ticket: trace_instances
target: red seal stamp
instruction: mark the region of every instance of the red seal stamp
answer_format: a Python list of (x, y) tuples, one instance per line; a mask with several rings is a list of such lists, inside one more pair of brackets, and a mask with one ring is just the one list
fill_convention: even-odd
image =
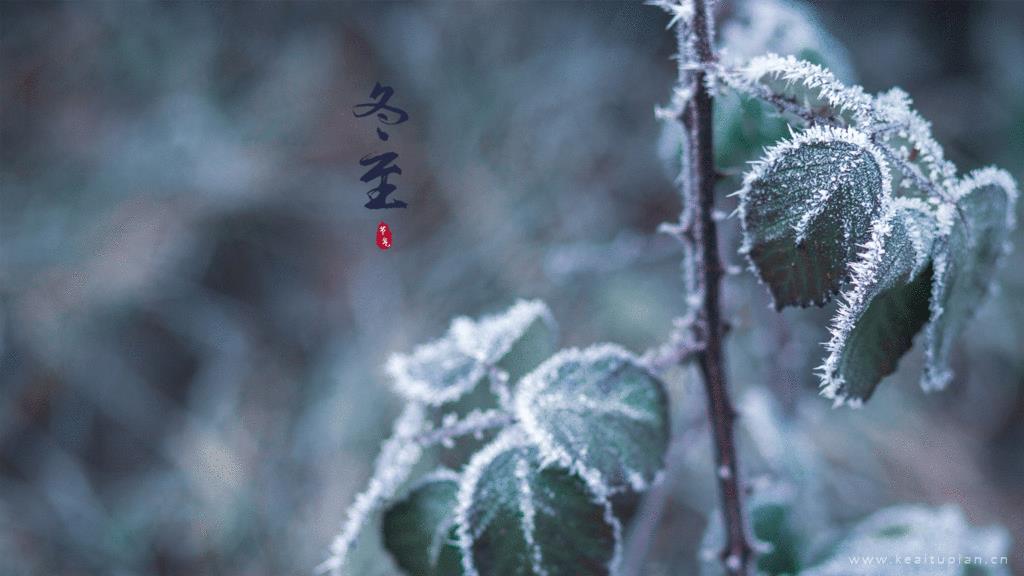
[(391, 247), (393, 242), (392, 233), (389, 227), (385, 222), (381, 221), (377, 226), (376, 233), (376, 245), (382, 250), (387, 250)]

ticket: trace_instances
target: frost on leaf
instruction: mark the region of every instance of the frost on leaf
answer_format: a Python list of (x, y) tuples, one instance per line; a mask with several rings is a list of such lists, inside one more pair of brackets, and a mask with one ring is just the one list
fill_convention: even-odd
[[(955, 185), (956, 167), (944, 157), (944, 151), (932, 135), (930, 123), (912, 108), (912, 101), (906, 92), (897, 87), (874, 97), (873, 110), (877, 123), (890, 125), (892, 128), (878, 132), (878, 137), (899, 159), (903, 163), (918, 171), (923, 178), (943, 192)], [(901, 188), (915, 188), (918, 184), (912, 179), (908, 179), (899, 184)], [(924, 191), (916, 190), (918, 196), (927, 196)]]
[(891, 213), (878, 222), (859, 259), (851, 265), (852, 275), (850, 285), (843, 291), (831, 328), (831, 337), (826, 346), (828, 355), (821, 369), (822, 394), (835, 400), (836, 404), (850, 403), (855, 406), (868, 399), (881, 379), (895, 371), (899, 359), (911, 348), (913, 339), (927, 321), (932, 270), (928, 260), (937, 226), (935, 216), (925, 202), (914, 199), (896, 199)]
[(585, 576), (603, 576), (615, 573), (620, 547), (621, 527), (606, 499), (596, 497), (580, 477), (563, 468), (541, 465), (539, 451), (518, 428), (512, 428), (505, 432), (473, 457), (465, 471), (459, 488), (457, 514), (459, 544), (462, 551), (464, 573), (474, 576), (554, 576), (566, 574)]
[(934, 259), (934, 278), (931, 294), (930, 316), (927, 328), (926, 361), (922, 385), (925, 390), (942, 389), (951, 380), (950, 356), (954, 340), (987, 296), (999, 258), (1006, 249), (1009, 233), (1014, 224), (1014, 212), (1017, 190), (1013, 179), (1004, 171), (988, 168), (971, 173), (960, 182), (954, 194), (955, 205), (948, 223), (949, 230), (936, 244)]
[[(803, 59), (821, 64), (841, 78), (850, 78), (852, 68), (838, 41), (826, 32), (819, 22), (814, 10), (810, 6), (788, 0), (757, 0), (759, 1), (731, 3), (734, 12), (722, 22), (722, 45), (729, 48), (719, 54), (724, 64), (732, 69), (741, 67), (750, 59), (767, 52), (794, 55)], [(713, 113), (715, 157), (716, 165), (723, 167), (739, 166), (756, 156), (766, 147), (788, 136), (786, 119), (756, 95), (761, 91), (742, 88), (738, 90), (723, 90), (717, 93)], [(745, 83), (751, 82), (746, 78), (733, 75), (732, 79)], [(721, 84), (729, 87), (729, 81)]]
[[(808, 570), (799, 573), (803, 576), (960, 576), (983, 574), (994, 576), (1009, 574), (1007, 566), (989, 562), (990, 559), (1007, 556), (1010, 545), (1009, 535), (1004, 529), (997, 527), (971, 527), (960, 508), (949, 506), (933, 509), (921, 506), (905, 505), (882, 509), (855, 526), (850, 533), (836, 548), (831, 558)], [(906, 558), (926, 560), (896, 563), (884, 566), (870, 562), (854, 563), (850, 559), (871, 557)], [(972, 561), (983, 558), (984, 563)]]
[(395, 355), (390, 358), (386, 369), (395, 382), (396, 389), (409, 399), (436, 405), (455, 400), (472, 389), (486, 374), (486, 367), (474, 358), (463, 353), (451, 338), (446, 337), (418, 347), (411, 355)]
[(570, 349), (555, 355), (522, 380), (515, 401), (515, 412), (530, 438), (542, 449), (543, 456), (577, 472), (591, 483), (592, 490), (621, 489), (644, 490), (662, 469), (669, 436), (669, 422), (666, 393), (661, 382), (641, 365), (638, 359), (621, 348), (611, 345), (599, 345), (582, 350)]
[(504, 312), (474, 320), (464, 316), (454, 319), (448, 331), (442, 338), (420, 346), (410, 354), (395, 354), (388, 362), (387, 371), (394, 381), (396, 390), (408, 399), (433, 405), (454, 401), (474, 388), (487, 373), (490, 365), (509, 364), (507, 369), (523, 371), (548, 353), (553, 344), (554, 322), (546, 305), (539, 301), (520, 301)]
[(760, 281), (767, 284), (777, 309), (790, 305), (824, 304), (837, 292), (849, 273), (848, 265), (857, 258), (861, 245), (869, 241), (874, 227), (890, 197), (890, 182), (888, 165), (878, 150), (863, 133), (850, 129), (813, 127), (767, 150), (766, 155), (745, 177), (740, 194), (740, 211), (744, 232), (743, 249)]
[(414, 438), (425, 429), (425, 410), (420, 404), (408, 404), (395, 423), (392, 435), (383, 445), (374, 466), (374, 472), (366, 489), (358, 495), (349, 509), (344, 525), (331, 545), (331, 557), (322, 564), (320, 568), (333, 574), (341, 574), (349, 554), (362, 530), (371, 518), (388, 499), (392, 498), (406, 480), (422, 454), (422, 447)]
[(408, 496), (393, 505), (384, 513), (382, 525), (384, 544), (398, 564), (406, 573), (419, 576), (457, 576), (462, 573), (461, 552), (457, 545), (457, 535), (455, 523), (455, 508), (459, 476), (451, 470), (441, 469), (423, 478), (410, 492)]
[(810, 108), (825, 108), (834, 116), (858, 125), (869, 125), (874, 118), (873, 99), (859, 86), (847, 86), (837, 79), (832, 72), (825, 67), (790, 56), (781, 56), (774, 54), (767, 54), (752, 59), (735, 74), (727, 74), (722, 77), (724, 83), (740, 90), (763, 96), (773, 95), (780, 96), (794, 102), (806, 102)]

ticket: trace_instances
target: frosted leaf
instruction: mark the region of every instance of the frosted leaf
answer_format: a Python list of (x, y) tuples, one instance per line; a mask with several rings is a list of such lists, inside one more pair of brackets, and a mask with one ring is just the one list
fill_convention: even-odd
[(432, 405), (438, 405), (456, 400), (474, 388), (488, 373), (489, 367), (498, 364), (508, 364), (509, 369), (523, 372), (549, 353), (554, 339), (554, 321), (546, 305), (539, 301), (520, 301), (504, 312), (474, 320), (467, 317), (460, 317), (453, 320), (447, 333), (441, 338), (418, 347), (410, 354), (395, 354), (389, 359), (386, 369), (393, 380), (396, 390), (408, 399)]
[(361, 531), (372, 515), (376, 513), (385, 501), (393, 497), (397, 491), (406, 480), (422, 454), (422, 447), (414, 438), (425, 429), (425, 410), (420, 404), (409, 404), (395, 422), (392, 435), (382, 446), (381, 451), (374, 465), (374, 472), (366, 489), (358, 495), (348, 511), (346, 519), (341, 531), (336, 537), (331, 546), (331, 557), (320, 566), (321, 571), (329, 571), (333, 574), (341, 574), (350, 551)]
[(945, 506), (935, 509), (919, 506), (905, 505), (883, 509), (859, 523), (837, 547), (832, 557), (811, 569), (800, 572), (801, 576), (963, 576), (978, 574), (994, 576), (1009, 575), (1008, 567), (1000, 564), (999, 559), (1008, 555), (1010, 540), (1007, 531), (999, 527), (976, 528), (969, 525), (962, 511), (955, 506)]
[(990, 167), (971, 173), (960, 182), (954, 193), (955, 206), (948, 233), (936, 242), (934, 258), (934, 278), (931, 294), (930, 316), (926, 332), (926, 360), (922, 386), (926, 390), (940, 389), (946, 386), (952, 377), (950, 366), (950, 356), (954, 340), (987, 296), (999, 258), (1005, 252), (1010, 230), (1014, 225), (1014, 213), (1017, 191), (1015, 181), (1005, 172)]
[(441, 339), (417, 347), (411, 355), (395, 354), (389, 360), (385, 369), (393, 379), (396, 391), (411, 400), (437, 405), (455, 400), (471, 390), (486, 375), (486, 367), (476, 359), (462, 352), (453, 339), (445, 337)]
[(456, 576), (462, 573), (461, 552), (457, 544), (457, 535), (455, 523), (455, 508), (459, 477), (454, 471), (441, 469), (422, 478), (405, 498), (394, 504), (385, 512), (382, 525), (384, 544), (396, 562), (406, 573), (419, 576)]
[[(908, 94), (900, 88), (894, 88), (873, 98), (873, 112), (876, 123), (896, 125), (896, 129), (879, 131), (880, 140), (896, 153), (900, 160), (918, 169), (924, 178), (938, 187), (943, 194), (955, 185), (956, 167), (944, 157), (944, 151), (932, 135), (930, 123), (911, 107), (912, 102)], [(915, 186), (915, 182), (909, 182), (909, 186)]]
[(501, 313), (487, 316), (475, 321), (467, 317), (460, 317), (453, 320), (450, 332), (460, 350), (484, 363), (491, 364), (497, 363), (527, 331), (537, 321), (545, 323), (553, 330), (554, 320), (548, 308), (543, 302), (520, 300), (507, 310)]
[(564, 468), (541, 465), (538, 450), (520, 429), (514, 428), (506, 431), (472, 458), (465, 471), (459, 489), (457, 511), (458, 537), (463, 556), (463, 571), (470, 576), (493, 575), (552, 576), (567, 574), (602, 576), (615, 573), (620, 551), (621, 527), (606, 499), (594, 496), (582, 479)]
[(780, 113), (809, 124), (849, 125), (871, 135), (872, 140), (893, 164), (895, 185), (906, 194), (948, 200), (956, 183), (956, 167), (944, 157), (944, 152), (931, 133), (931, 125), (912, 108), (909, 96), (898, 87), (873, 97), (857, 85), (847, 86), (838, 80), (828, 68), (790, 56), (784, 57), (772, 54), (753, 58), (742, 67), (719, 66), (712, 71), (717, 83), (771, 103)]
[(591, 483), (593, 491), (621, 489), (644, 490), (663, 467), (669, 436), (669, 420), (666, 394), (663, 384), (644, 367), (636, 357), (619, 347), (611, 345), (598, 345), (583, 350), (571, 349), (556, 354), (521, 381), (515, 401), (515, 413), (531, 440), (539, 445), (545, 458), (577, 472)]
[(837, 292), (849, 273), (848, 266), (858, 255), (859, 246), (869, 241), (874, 223), (881, 217), (891, 195), (888, 165), (878, 150), (863, 133), (850, 129), (813, 127), (771, 148), (746, 176), (739, 194), (744, 236), (741, 252), (745, 253), (759, 279), (767, 284), (777, 309), (789, 305), (824, 304)]
[(726, 74), (721, 78), (725, 83), (735, 88), (757, 94), (776, 94), (798, 101), (810, 100), (810, 106), (825, 105), (836, 115), (846, 115), (855, 124), (866, 126), (874, 119), (872, 98), (859, 86), (847, 86), (838, 80), (832, 72), (825, 67), (790, 56), (780, 56), (776, 54), (767, 54), (752, 59), (735, 74)]
[(831, 325), (831, 337), (826, 346), (828, 355), (820, 370), (822, 394), (835, 400), (836, 405), (849, 403), (855, 406), (868, 399), (881, 379), (895, 371), (899, 359), (911, 348), (913, 339), (927, 321), (930, 282), (932, 274), (928, 261), (937, 225), (934, 213), (923, 201), (908, 199), (897, 199), (889, 215), (879, 221), (858, 260), (851, 265), (852, 276), (850, 284), (843, 292)]

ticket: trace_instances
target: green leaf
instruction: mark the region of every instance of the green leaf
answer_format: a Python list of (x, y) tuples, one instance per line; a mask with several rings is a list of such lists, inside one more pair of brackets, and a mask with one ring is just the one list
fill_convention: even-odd
[(437, 405), (456, 400), (473, 389), (476, 385), (487, 373), (486, 367), (474, 358), (464, 353), (450, 337), (444, 337), (438, 340), (417, 347), (411, 355), (396, 354), (389, 359), (386, 369), (393, 379), (396, 390), (408, 399), (432, 405)]
[(911, 348), (914, 337), (927, 321), (932, 272), (929, 260), (933, 239), (937, 229), (936, 216), (924, 201), (902, 198), (895, 201), (891, 214), (880, 221), (858, 260), (851, 267), (852, 277), (850, 286), (844, 291), (831, 326), (831, 337), (825, 348), (830, 352), (821, 368), (822, 394), (835, 400), (837, 405), (848, 403), (855, 406), (869, 398), (882, 378), (894, 372), (901, 357)]
[(757, 277), (767, 285), (777, 309), (790, 305), (824, 305), (847, 279), (850, 264), (858, 255), (859, 247), (870, 239), (872, 227), (883, 214), (883, 205), (890, 196), (890, 179), (888, 166), (878, 150), (864, 134), (852, 129), (813, 127), (766, 151), (766, 157), (745, 177), (743, 188), (739, 191), (744, 240), (741, 251), (746, 254)]
[(625, 488), (641, 491), (647, 487), (662, 468), (669, 437), (669, 420), (666, 393), (662, 383), (638, 362), (634, 356), (617, 346), (599, 345), (583, 350), (570, 349), (555, 355), (523, 379), (516, 394), (515, 413), (530, 438), (541, 448), (546, 459), (576, 471), (589, 481), (595, 491)]
[(442, 338), (420, 346), (410, 354), (395, 354), (388, 360), (387, 371), (393, 379), (396, 390), (408, 399), (435, 406), (456, 400), (472, 390), (488, 373), (490, 367), (507, 368), (523, 372), (549, 352), (554, 342), (554, 322), (547, 306), (539, 301), (520, 301), (502, 313), (484, 317), (476, 321), (464, 316), (453, 320), (449, 329)]
[(731, 167), (739, 166), (758, 154), (766, 147), (780, 140), (788, 134), (786, 121), (772, 110), (770, 106), (758, 99), (738, 92), (729, 91), (716, 98), (713, 114), (713, 123), (716, 166)]
[(467, 467), (459, 489), (457, 514), (459, 541), (463, 553), (465, 573), (475, 576), (605, 576), (613, 573), (619, 556), (621, 528), (607, 500), (595, 496), (580, 477), (563, 468), (541, 465), (538, 448), (532, 445), (521, 429), (510, 429), (474, 456)]
[(790, 508), (782, 503), (767, 503), (753, 509), (751, 513), (751, 524), (754, 535), (762, 542), (769, 544), (770, 548), (758, 557), (758, 570), (769, 575), (797, 574), (800, 568), (799, 549), (802, 543), (793, 525)]
[(936, 244), (934, 259), (935, 270), (932, 288), (930, 317), (927, 328), (926, 362), (922, 385), (925, 390), (942, 389), (951, 379), (950, 356), (955, 339), (987, 296), (1000, 255), (1004, 252), (1009, 233), (1014, 224), (1013, 215), (1017, 191), (1013, 179), (1004, 171), (988, 168), (971, 173), (960, 184), (955, 194), (955, 207), (950, 207), (945, 220), (949, 231)]
[[(1007, 556), (1010, 542), (1007, 530), (997, 527), (977, 528), (969, 525), (962, 511), (952, 506), (931, 509), (921, 506), (904, 505), (881, 510), (855, 526), (836, 548), (833, 556), (816, 566), (802, 572), (800, 576), (869, 576), (964, 576), (972, 574), (1007, 575), (1007, 566), (991, 563), (991, 559)], [(881, 557), (887, 560), (884, 564), (878, 561)], [(974, 563), (979, 558), (983, 563)]]
[(455, 522), (455, 508), (459, 476), (453, 471), (442, 469), (426, 477), (402, 500), (392, 505), (384, 514), (382, 524), (384, 544), (397, 563), (406, 573), (416, 576), (459, 576), (462, 572), (461, 552), (458, 546)]
[(555, 352), (557, 343), (557, 330), (554, 321), (545, 307), (542, 312), (534, 316), (518, 338), (496, 362), (497, 367), (506, 372), (509, 382), (516, 382)]

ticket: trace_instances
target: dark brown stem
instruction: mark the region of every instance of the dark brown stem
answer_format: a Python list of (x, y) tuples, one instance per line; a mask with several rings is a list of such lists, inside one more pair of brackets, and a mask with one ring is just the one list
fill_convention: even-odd
[(720, 304), (720, 287), (723, 271), (719, 253), (715, 220), (713, 216), (716, 173), (713, 154), (712, 127), (712, 98), (705, 85), (705, 69), (715, 61), (710, 38), (713, 22), (705, 1), (695, 0), (691, 26), (679, 26), (680, 51), (682, 80), (692, 91), (692, 96), (683, 110), (681, 119), (687, 141), (682, 182), (684, 208), (681, 227), (692, 231), (692, 245), (689, 250), (688, 272), (691, 293), (700, 297), (695, 323), (696, 337), (701, 344), (696, 356), (703, 378), (708, 399), (708, 413), (714, 441), (716, 468), (726, 540), (720, 555), (727, 574), (734, 576), (747, 576), (753, 555), (742, 503), (743, 497), (739, 481), (733, 426), (736, 414), (730, 402), (722, 343), (723, 331)]

